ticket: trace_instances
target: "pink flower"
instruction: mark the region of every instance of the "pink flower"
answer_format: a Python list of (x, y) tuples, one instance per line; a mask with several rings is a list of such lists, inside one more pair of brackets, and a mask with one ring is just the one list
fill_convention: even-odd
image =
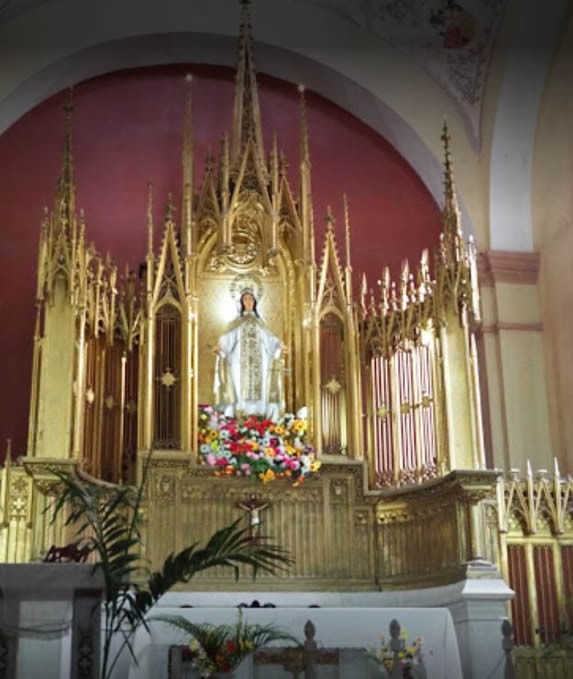
[(209, 453), (206, 457), (207, 464), (213, 466), (217, 463), (217, 459), (215, 457), (212, 453)]
[(244, 462), (241, 466), (241, 470), (243, 474), (243, 475), (248, 476), (251, 474), (251, 468), (249, 464), (245, 463)]

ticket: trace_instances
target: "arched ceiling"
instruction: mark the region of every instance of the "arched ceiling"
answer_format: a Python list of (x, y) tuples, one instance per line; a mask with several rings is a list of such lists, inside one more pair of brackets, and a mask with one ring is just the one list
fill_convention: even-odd
[[(310, 6), (321, 14), (335, 16), (344, 23), (380, 40), (385, 44), (399, 49), (406, 53), (445, 89), (458, 106), (475, 145), (479, 144), (481, 103), (487, 77), (489, 61), (497, 32), (508, 0), (413, 0), (293, 0), (293, 15), (297, 15)], [(0, 22), (6, 22), (43, 5), (56, 5), (55, 0), (0, 0)], [(322, 31), (316, 43), (324, 41), (327, 31)], [(340, 31), (338, 36), (344, 44), (344, 37)]]
[[(441, 189), (439, 128), (445, 115), (453, 135), (458, 186), (467, 226), (475, 232), (480, 247), (526, 250), (532, 247), (530, 207), (531, 169), (539, 104), (552, 58), (561, 35), (560, 28), (570, 3), (566, 0), (554, 0), (540, 13), (538, 0), (263, 0), (252, 7), (259, 69), (294, 82), (298, 80), (349, 110), (384, 135), (413, 166), (438, 201)], [(0, 59), (11, 66), (0, 74), (0, 133), (27, 110), (55, 91), (89, 76), (135, 65), (188, 61), (233, 64), (238, 9), (231, 0), (197, 1), (99, 0), (0, 0)], [(493, 99), (489, 122), (483, 118), (487, 98)], [(480, 133), (487, 128), (491, 133), (479, 143)], [(500, 70), (493, 79), (491, 65)]]

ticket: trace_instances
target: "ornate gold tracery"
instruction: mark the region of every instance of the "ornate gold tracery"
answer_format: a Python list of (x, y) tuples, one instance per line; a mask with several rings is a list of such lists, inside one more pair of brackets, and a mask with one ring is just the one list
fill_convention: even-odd
[[(44, 494), (54, 469), (90, 473), (90, 481), (133, 482), (141, 478), (141, 459), (153, 448), (147, 495), (145, 556), (155, 564), (190, 539), (207, 539), (215, 529), (237, 518), (233, 510), (251, 487), (242, 479), (215, 479), (210, 468), (197, 464), (197, 407), (212, 400), (213, 345), (234, 316), (238, 276), (261, 281), (260, 308), (267, 325), (289, 348), (284, 360), (285, 406), (290, 412), (308, 406), (310, 436), (323, 463), (319, 477), (295, 490), (278, 483), (263, 487), (262, 499), (270, 504), (268, 532), (293, 553), (295, 566), (281, 587), (399, 587), (460, 581), (467, 561), (484, 555), (497, 563), (520, 589), (513, 612), (523, 638), (535, 638), (534, 625), (546, 619), (555, 623), (558, 597), (572, 595), (573, 532), (571, 479), (528, 472), (525, 482), (515, 473), (496, 487), (497, 471), (484, 471), (475, 335), (480, 320), (474, 245), (463, 238), (454, 187), (448, 135), (444, 128), (445, 178), (444, 230), (434, 258), (425, 251), (415, 271), (405, 264), (396, 283), (386, 269), (372, 287), (363, 278), (358, 297), (351, 263), (349, 207), (345, 198), (342, 257), (333, 216), (329, 211), (325, 238), (316, 257), (309, 150), (304, 93), (301, 89), (299, 188), (294, 191), (276, 137), (265, 161), (247, 8), (244, 2), (232, 133), (224, 138), (220, 157), (207, 156), (202, 181), (194, 182), (193, 132), (190, 82), (185, 102), (182, 195), (178, 221), (170, 198), (159, 243), (152, 217), (152, 193), (149, 187), (146, 260), (139, 275), (126, 270), (122, 274), (87, 241), (83, 216), (76, 213), (69, 106), (63, 165), (53, 207), (41, 223), (28, 452), (23, 464), (12, 463), (10, 453), (0, 475), (0, 560), (31, 560), (52, 544), (66, 542), (64, 526), (49, 524)], [(535, 595), (535, 581), (549, 577), (553, 569), (557, 585), (551, 596)], [(224, 577), (217, 574), (209, 585), (218, 587)]]
[[(173, 201), (169, 197), (161, 241), (155, 244), (151, 190), (149, 186), (146, 262), (139, 280), (128, 270), (120, 277), (114, 265), (86, 243), (84, 220), (76, 215), (70, 127), (66, 136), (63, 168), (53, 211), (46, 215), (42, 228), (38, 278), (38, 320), (30, 435), (30, 455), (48, 455), (50, 439), (97, 476), (116, 481), (132, 477), (135, 452), (152, 448), (176, 451), (196, 463), (198, 404), (213, 402), (213, 347), (237, 312), (232, 283), (242, 276), (258, 277), (261, 289), (260, 310), (271, 331), (288, 346), (283, 368), (287, 411), (308, 407), (310, 433), (319, 455), (367, 459), (372, 487), (418, 484), (458, 466), (481, 467), (483, 460), (473, 328), (479, 320), (474, 248), (462, 238), (446, 130), (444, 230), (430, 275), (430, 256), (425, 252), (415, 273), (405, 264), (397, 285), (384, 270), (376, 295), (363, 280), (359, 302), (355, 302), (350, 250), (350, 211), (344, 198), (344, 259), (339, 254), (334, 217), (328, 209), (326, 233), (319, 260), (315, 257), (310, 158), (303, 88), (301, 92), (300, 184), (296, 201), (276, 136), (266, 161), (252, 53), (247, 3), (243, 3), (233, 129), (223, 140), (218, 160), (209, 153), (198, 193), (194, 192), (193, 128), (190, 79), (185, 100), (181, 218), (176, 222)], [(42, 408), (49, 392), (56, 392), (48, 344), (74, 336), (66, 348), (62, 384), (74, 384), (60, 427), (46, 423)], [(456, 416), (461, 402), (465, 403), (463, 418)]]

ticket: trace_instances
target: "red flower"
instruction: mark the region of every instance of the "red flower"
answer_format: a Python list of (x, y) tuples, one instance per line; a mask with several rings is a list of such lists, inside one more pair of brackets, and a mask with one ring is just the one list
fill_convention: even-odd
[(227, 653), (231, 654), (237, 652), (237, 646), (234, 640), (230, 639), (226, 642), (226, 649)]

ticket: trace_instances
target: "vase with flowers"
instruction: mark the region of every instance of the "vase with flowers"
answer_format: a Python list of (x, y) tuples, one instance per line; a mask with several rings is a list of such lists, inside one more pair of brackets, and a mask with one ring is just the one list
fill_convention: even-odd
[(422, 654), (422, 637), (417, 637), (409, 643), (407, 631), (402, 629), (400, 625), (396, 620), (392, 620), (389, 627), (390, 636), (381, 635), (379, 648), (365, 648), (367, 656), (376, 661), (388, 679), (426, 679), (426, 674)]
[(157, 616), (152, 619), (164, 622), (188, 634), (190, 638), (188, 645), (183, 649), (182, 659), (190, 663), (202, 679), (215, 679), (219, 677), (231, 678), (234, 671), (245, 658), (270, 643), (279, 641), (300, 646), (299, 640), (282, 628), (270, 624), (264, 625), (246, 623), (241, 612), (236, 623), (216, 625), (208, 623), (196, 624), (181, 616)]
[(307, 438), (308, 423), (303, 409), (296, 414), (286, 414), (277, 421), (253, 415), (243, 418), (230, 418), (208, 405), (201, 405), (199, 412), (199, 428), (198, 437), (199, 449), (203, 462), (212, 467), (216, 476), (238, 476), (255, 478), (265, 483), (277, 479), (289, 479), (296, 486), (300, 485), (306, 478), (320, 468), (320, 461), (316, 459), (314, 450)]

